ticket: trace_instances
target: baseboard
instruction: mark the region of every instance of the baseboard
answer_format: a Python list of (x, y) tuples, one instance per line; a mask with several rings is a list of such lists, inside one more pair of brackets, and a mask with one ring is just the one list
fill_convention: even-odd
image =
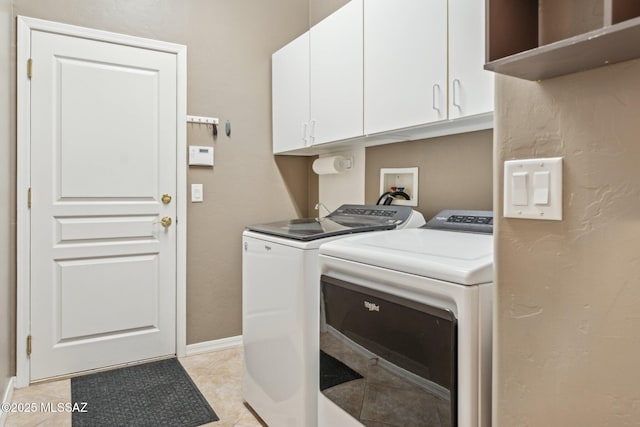
[(242, 345), (242, 335), (215, 340), (187, 345), (186, 350), (186, 355), (189, 356), (208, 352), (217, 351), (238, 347)]
[[(15, 377), (11, 377), (8, 382), (6, 389), (4, 392), (2, 402), (0, 403), (6, 404), (10, 404), (12, 400), (12, 396), (14, 388)], [(0, 427), (4, 427), (6, 422), (7, 412), (5, 412), (0, 409)]]

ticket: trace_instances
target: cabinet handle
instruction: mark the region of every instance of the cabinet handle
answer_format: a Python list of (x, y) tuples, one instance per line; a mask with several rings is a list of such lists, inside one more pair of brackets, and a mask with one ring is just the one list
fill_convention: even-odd
[[(459, 79), (454, 79), (452, 84), (453, 90), (453, 97), (452, 102), (453, 106), (458, 107), (456, 108), (461, 108), (461, 106), (459, 100), (460, 84), (461, 84)], [(455, 90), (457, 86), (458, 90)]]
[(311, 120), (310, 130), (309, 137), (312, 146), (315, 142), (315, 136), (316, 120), (314, 119), (315, 120)]
[(432, 90), (432, 108), (438, 112), (439, 114), (440, 112), (440, 108), (436, 105), (436, 101), (439, 97), (440, 87), (437, 83), (433, 85)]
[(302, 140), (304, 144), (304, 146), (307, 146), (308, 144), (307, 132), (308, 128), (308, 123), (304, 122), (303, 124), (302, 135)]

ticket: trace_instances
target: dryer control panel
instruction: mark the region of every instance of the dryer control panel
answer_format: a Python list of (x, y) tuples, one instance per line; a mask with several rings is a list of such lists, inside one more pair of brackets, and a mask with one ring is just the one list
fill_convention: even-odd
[(443, 210), (427, 222), (422, 228), (437, 229), (442, 230), (466, 232), (473, 232), (491, 234), (493, 233), (493, 211), (471, 210)]

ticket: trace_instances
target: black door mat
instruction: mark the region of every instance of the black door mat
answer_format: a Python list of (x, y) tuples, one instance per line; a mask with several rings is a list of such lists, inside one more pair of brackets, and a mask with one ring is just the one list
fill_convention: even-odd
[(321, 350), (320, 351), (320, 391), (324, 390), (346, 382), (363, 378), (361, 375), (342, 362)]
[(174, 358), (77, 377), (71, 379), (71, 392), (74, 408), (79, 410), (72, 412), (72, 427), (111, 427), (115, 426), (156, 427), (193, 427), (220, 420), (177, 359)]

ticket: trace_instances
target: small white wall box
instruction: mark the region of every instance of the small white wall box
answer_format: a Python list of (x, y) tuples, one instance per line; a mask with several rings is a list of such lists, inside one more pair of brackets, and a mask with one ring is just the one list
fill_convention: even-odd
[(544, 220), (562, 220), (562, 157), (551, 158), (513, 160), (504, 162), (504, 216), (511, 218), (520, 218)]
[(203, 184), (191, 184), (191, 201), (192, 203), (196, 203), (203, 202)]
[(189, 146), (189, 165), (200, 166), (214, 166), (214, 147), (202, 146)]
[(412, 167), (408, 168), (380, 168), (380, 189), (379, 196), (388, 191), (402, 191), (406, 193), (410, 196), (410, 200), (406, 200), (400, 197), (396, 198), (392, 204), (396, 205), (411, 206), (418, 206), (418, 167)]

